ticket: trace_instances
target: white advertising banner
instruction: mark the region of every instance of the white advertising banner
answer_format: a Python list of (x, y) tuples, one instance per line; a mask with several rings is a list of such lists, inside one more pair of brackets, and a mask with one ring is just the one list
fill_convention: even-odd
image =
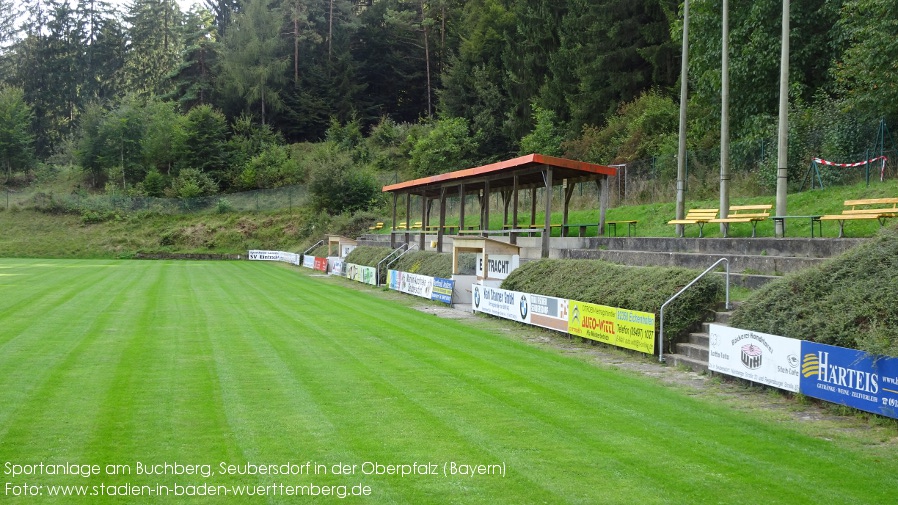
[(711, 324), (709, 331), (710, 340), (709, 347), (709, 370), (745, 379), (798, 393), (800, 384), (800, 371), (801, 341), (789, 338), (720, 325)]
[(480, 312), (515, 321), (530, 324), (529, 294), (485, 286), (481, 284), (473, 284), (472, 289), (472, 308), (474, 312)]
[(433, 290), (434, 278), (432, 277), (404, 272), (400, 271), (390, 270), (388, 284), (390, 288), (405, 293), (429, 299), (431, 299)]
[(479, 254), (477, 260), (476, 271), (476, 275), (481, 278), (498, 279), (503, 279), (507, 278), (509, 274), (519, 266), (520, 258), (518, 255), (487, 255), (486, 262), (486, 275), (484, 275), (484, 254)]
[(343, 267), (344, 263), (342, 258), (338, 257), (329, 257), (327, 258), (329, 265), (329, 272), (331, 275), (344, 276), (344, 269)]
[(281, 251), (257, 250), (248, 250), (248, 259), (256, 261), (278, 261), (290, 263), (295, 265), (299, 265), (299, 254)]
[(302, 259), (302, 266), (306, 267), (307, 268), (314, 269), (315, 265), (315, 257), (313, 256), (308, 255), (304, 255)]

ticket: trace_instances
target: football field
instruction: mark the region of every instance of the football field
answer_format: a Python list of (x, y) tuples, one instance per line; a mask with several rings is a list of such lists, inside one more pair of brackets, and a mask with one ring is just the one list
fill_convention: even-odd
[(338, 279), (320, 279), (297, 267), (259, 262), (0, 260), (0, 503), (233, 503), (686, 504), (898, 503), (898, 465), (893, 442), (866, 444), (838, 433), (823, 437), (751, 409), (740, 410), (628, 373), (504, 336), (488, 325), (437, 318)]

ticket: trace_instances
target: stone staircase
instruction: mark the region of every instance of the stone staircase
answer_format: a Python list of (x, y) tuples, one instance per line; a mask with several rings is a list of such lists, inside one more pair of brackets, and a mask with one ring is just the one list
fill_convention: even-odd
[(731, 302), (731, 309), (727, 311), (714, 311), (714, 321), (702, 322), (700, 331), (690, 332), (687, 341), (675, 344), (675, 353), (665, 355), (666, 363), (671, 366), (683, 366), (701, 374), (708, 371), (709, 349), (709, 324), (727, 325), (731, 314), (738, 302)]

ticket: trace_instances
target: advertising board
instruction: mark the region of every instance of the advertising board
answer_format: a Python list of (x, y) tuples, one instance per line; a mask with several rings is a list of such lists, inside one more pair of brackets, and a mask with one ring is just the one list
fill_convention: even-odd
[(568, 330), (570, 334), (616, 346), (634, 350), (649, 354), (654, 354), (655, 330), (655, 316), (651, 313), (635, 311), (571, 300), (569, 304), (569, 326)]
[(799, 358), (802, 344), (800, 340), (724, 326), (712, 324), (709, 327), (709, 370), (745, 379), (794, 392), (799, 392)]
[(336, 257), (329, 257), (328, 260), (329, 265), (328, 268), (330, 275), (343, 276), (344, 274), (344, 263), (342, 258)]
[(530, 316), (528, 295), (524, 293), (486, 286), (480, 284), (472, 285), (472, 310), (523, 323), (530, 323)]
[(450, 279), (438, 278), (434, 278), (431, 299), (440, 302), (451, 305), (452, 303), (452, 294), (454, 289), (455, 281)]
[(257, 250), (249, 250), (247, 256), (249, 260), (258, 261), (278, 261), (290, 263), (295, 265), (299, 265), (299, 254), (281, 251)]
[(476, 275), (481, 278), (498, 279), (503, 279), (507, 278), (509, 274), (519, 266), (519, 255), (488, 255), (486, 263), (486, 275), (484, 275), (484, 261), (483, 254), (477, 255)]
[(531, 294), (528, 296), (529, 303), (530, 323), (534, 325), (549, 329), (560, 331), (567, 333), (569, 325), (568, 314), (569, 300), (560, 298)]
[(302, 266), (308, 268), (313, 269), (315, 265), (315, 258), (314, 256), (304, 255), (302, 259)]
[(327, 272), (328, 263), (327, 258), (315, 257), (313, 261), (313, 268), (323, 272)]
[(801, 341), (801, 363), (800, 390), (802, 394), (827, 401), (898, 419), (898, 358), (872, 355), (862, 351), (854, 350), (812, 342)]
[(376, 269), (373, 267), (366, 266), (349, 263), (345, 263), (346, 272), (347, 278), (359, 282), (376, 286), (377, 282)]

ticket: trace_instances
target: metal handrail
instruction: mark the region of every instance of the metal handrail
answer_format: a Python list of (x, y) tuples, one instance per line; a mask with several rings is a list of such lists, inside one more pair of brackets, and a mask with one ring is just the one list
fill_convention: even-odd
[(380, 287), (380, 268), (383, 263), (388, 260), (395, 255), (400, 253), (404, 248), (409, 248), (409, 243), (404, 243), (392, 251), (380, 261), (376, 264), (376, 284)]
[(397, 261), (410, 252), (414, 249), (418, 249), (419, 247), (417, 243), (411, 243), (407, 248), (407, 249), (398, 256), (389, 261), (386, 266), (388, 269)]
[(324, 240), (322, 239), (301, 253), (301, 256), (305, 256), (306, 253), (316, 248), (320, 245), (324, 243)]
[(725, 306), (726, 310), (730, 310), (729, 293), (730, 280), (729, 271), (729, 263), (727, 258), (721, 258), (713, 264), (665, 302), (661, 305), (660, 314), (659, 349), (659, 362), (665, 362), (663, 350), (664, 334), (664, 308), (671, 302), (679, 296), (700, 279), (717, 267), (721, 262), (726, 263), (726, 295)]

